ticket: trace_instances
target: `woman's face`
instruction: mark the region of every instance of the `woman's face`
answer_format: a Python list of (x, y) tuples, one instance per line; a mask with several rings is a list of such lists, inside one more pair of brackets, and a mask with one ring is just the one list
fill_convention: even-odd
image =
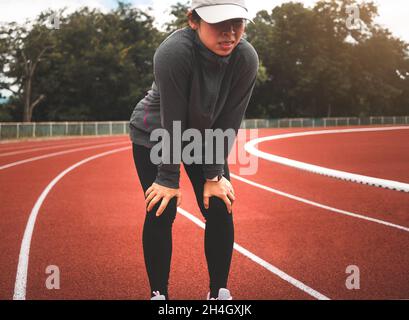
[(210, 24), (202, 20), (199, 24), (196, 23), (189, 19), (189, 23), (191, 27), (197, 31), (200, 39), (207, 48), (216, 54), (221, 56), (225, 56), (230, 55), (237, 45), (238, 45), (245, 30), (245, 23), (244, 19), (235, 19), (223, 21), (219, 23), (214, 24)]

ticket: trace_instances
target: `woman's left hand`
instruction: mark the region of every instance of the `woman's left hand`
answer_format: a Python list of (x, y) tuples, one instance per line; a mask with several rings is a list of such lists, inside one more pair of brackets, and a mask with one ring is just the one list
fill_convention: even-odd
[(180, 206), (182, 198), (182, 195), (180, 189), (169, 188), (155, 183), (153, 183), (147, 190), (145, 194), (145, 204), (149, 213), (157, 203), (161, 200), (161, 204), (156, 213), (156, 216), (160, 216), (166, 208), (169, 202), (172, 198), (177, 197), (177, 206)]
[(206, 181), (204, 187), (203, 198), (204, 206), (207, 210), (209, 207), (209, 200), (211, 196), (215, 196), (219, 198), (225, 202), (228, 212), (231, 213), (232, 209), (233, 202), (235, 201), (235, 195), (233, 187), (229, 180), (224, 177), (220, 181), (216, 182), (210, 181)]

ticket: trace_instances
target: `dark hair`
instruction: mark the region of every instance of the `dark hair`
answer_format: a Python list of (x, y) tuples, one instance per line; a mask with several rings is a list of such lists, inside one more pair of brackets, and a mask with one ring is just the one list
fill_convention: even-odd
[(194, 22), (198, 24), (200, 24), (201, 20), (202, 20), (201, 18), (196, 11), (197, 10), (193, 10), (192, 12), (192, 16), (191, 18), (193, 21)]

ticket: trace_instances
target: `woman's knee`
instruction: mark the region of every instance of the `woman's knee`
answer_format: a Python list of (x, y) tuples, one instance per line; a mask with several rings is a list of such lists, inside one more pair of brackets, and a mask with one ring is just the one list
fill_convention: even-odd
[(211, 220), (215, 221), (224, 222), (229, 222), (232, 220), (232, 216), (233, 215), (228, 212), (227, 207), (224, 201), (221, 199), (217, 197), (211, 197), (209, 200), (209, 208), (207, 209), (204, 208), (204, 205), (201, 205), (201, 209), (202, 213), (206, 220), (207, 221)]
[(171, 226), (173, 223), (176, 217), (177, 207), (177, 200), (176, 198), (172, 198), (169, 202), (167, 206), (160, 216), (156, 216), (157, 211), (161, 205), (161, 201), (160, 201), (153, 207), (151, 211), (146, 213), (146, 221), (150, 224), (160, 226)]

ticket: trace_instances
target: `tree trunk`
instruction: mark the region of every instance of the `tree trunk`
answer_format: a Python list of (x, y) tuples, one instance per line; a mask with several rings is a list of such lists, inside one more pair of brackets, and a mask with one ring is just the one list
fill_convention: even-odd
[(31, 122), (32, 112), (32, 110), (30, 110), (31, 90), (31, 78), (28, 78), (24, 86), (25, 87), (24, 92), (24, 107), (23, 118), (23, 122)]
[(327, 117), (330, 118), (331, 117), (332, 109), (331, 111), (332, 107), (330, 102), (328, 105), (327, 113)]
[(40, 95), (37, 100), (32, 103), (31, 104), (32, 86), (32, 80), (37, 66), (47, 49), (52, 48), (48, 46), (44, 48), (38, 56), (33, 64), (31, 60), (29, 61), (23, 53), (24, 60), (25, 64), (25, 70), (26, 78), (24, 86), (23, 99), (24, 106), (23, 107), (23, 122), (31, 122), (33, 110), (41, 101), (45, 99), (45, 95)]

